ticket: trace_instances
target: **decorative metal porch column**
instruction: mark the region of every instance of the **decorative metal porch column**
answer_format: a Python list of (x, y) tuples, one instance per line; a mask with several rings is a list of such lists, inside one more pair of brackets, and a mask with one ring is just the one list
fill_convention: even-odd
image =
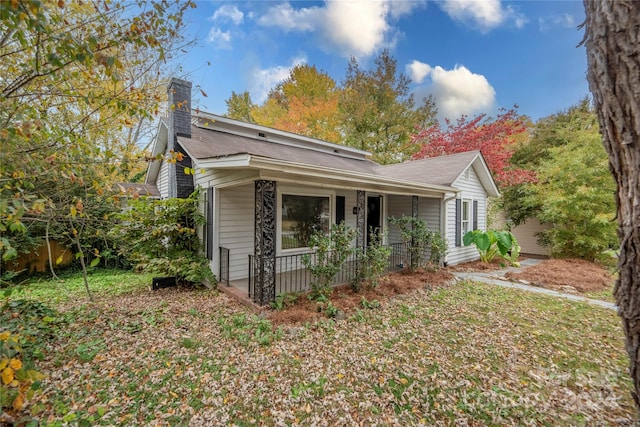
[(357, 205), (356, 230), (357, 231), (356, 246), (359, 248), (364, 248), (366, 243), (367, 230), (366, 229), (365, 210), (366, 206), (365, 201), (365, 191), (357, 190), (357, 196), (356, 201)]
[[(419, 200), (418, 196), (413, 195), (412, 198), (412, 216), (413, 220), (412, 225), (412, 232), (415, 226), (415, 222), (418, 218), (418, 212)], [(419, 266), (415, 265), (418, 261), (416, 258), (416, 255), (413, 250), (410, 253), (410, 263), (412, 269), (414, 270)], [(411, 246), (414, 247), (416, 243), (414, 235), (412, 234)]]
[(276, 271), (276, 208), (277, 204), (276, 191), (276, 181), (258, 180), (255, 183), (255, 238), (254, 242), (255, 266), (255, 290), (254, 301), (261, 305), (267, 304), (275, 299)]

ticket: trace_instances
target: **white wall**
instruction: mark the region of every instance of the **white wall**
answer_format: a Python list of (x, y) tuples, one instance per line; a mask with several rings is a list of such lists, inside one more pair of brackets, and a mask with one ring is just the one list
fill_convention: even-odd
[[(486, 230), (486, 219), (487, 195), (472, 166), (469, 169), (468, 179), (464, 174), (454, 182), (453, 186), (461, 190), (457, 197), (460, 198), (478, 202), (478, 228), (482, 230)], [(455, 236), (456, 214), (455, 199), (447, 201), (446, 213), (447, 229), (446, 236), (448, 248), (445, 261), (450, 265), (479, 259), (479, 255), (474, 245), (455, 247)], [(470, 217), (473, 218), (473, 212)]]
[(214, 247), (215, 259), (218, 259), (218, 246), (228, 248), (230, 252), (229, 269), (229, 279), (234, 280), (247, 277), (248, 255), (254, 253), (254, 220), (255, 212), (254, 194), (255, 188), (253, 183), (236, 187), (220, 189), (216, 201), (218, 205), (216, 210), (218, 217), (214, 222), (217, 226), (218, 245)]
[(162, 161), (158, 174), (156, 182), (157, 187), (159, 191), (161, 199), (165, 199), (169, 197), (169, 166), (166, 161)]

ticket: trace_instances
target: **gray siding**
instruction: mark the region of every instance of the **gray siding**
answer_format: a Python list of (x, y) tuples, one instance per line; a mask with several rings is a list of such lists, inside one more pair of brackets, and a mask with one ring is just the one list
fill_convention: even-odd
[[(418, 218), (424, 220), (427, 224), (428, 229), (434, 231), (440, 231), (440, 199), (419, 197), (418, 202)], [(388, 217), (400, 217), (403, 215), (408, 216), (412, 216), (412, 196), (407, 196), (388, 195), (388, 205), (387, 209)], [(388, 223), (388, 243), (398, 243), (402, 242), (401, 234), (399, 228)]]
[[(470, 165), (469, 170), (468, 178), (463, 174), (455, 181), (453, 186), (461, 190), (457, 197), (460, 198), (478, 202), (478, 228), (482, 230), (486, 230), (486, 217), (487, 197), (486, 193), (473, 168)], [(447, 201), (447, 230), (446, 237), (448, 244), (448, 248), (446, 258), (446, 262), (451, 265), (463, 262), (471, 261), (479, 259), (479, 255), (474, 245), (455, 247), (455, 228), (456, 224), (455, 211), (455, 199)]]
[[(403, 215), (408, 216), (412, 215), (412, 196), (405, 196), (389, 195), (387, 198), (388, 201), (387, 212), (388, 217), (394, 217), (399, 218)], [(399, 228), (389, 223), (388, 224), (388, 243), (398, 243), (402, 242), (401, 234)]]

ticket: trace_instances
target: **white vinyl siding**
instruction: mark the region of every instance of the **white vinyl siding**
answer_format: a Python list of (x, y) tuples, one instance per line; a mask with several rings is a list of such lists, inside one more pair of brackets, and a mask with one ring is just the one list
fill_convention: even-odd
[[(219, 205), (217, 210), (219, 217), (214, 223), (218, 224), (218, 232), (219, 246), (229, 248), (229, 279), (234, 280), (247, 277), (248, 256), (254, 252), (254, 196), (255, 188), (253, 183), (241, 186), (220, 190), (218, 200)], [(220, 254), (215, 253), (217, 260)]]
[[(457, 198), (470, 201), (469, 222), (470, 230), (473, 226), (473, 202), (477, 201), (478, 210), (477, 214), (478, 224), (478, 229), (486, 230), (486, 204), (487, 198), (486, 193), (474, 169), (470, 165), (468, 176), (464, 172), (452, 185), (462, 191), (457, 196)], [(447, 230), (446, 237), (448, 244), (448, 248), (446, 258), (446, 262), (450, 265), (479, 259), (479, 255), (474, 245), (455, 247), (456, 209), (456, 200), (452, 199), (447, 202), (446, 212)]]
[(165, 199), (169, 197), (169, 165), (166, 161), (162, 161), (158, 174), (157, 181), (157, 187), (160, 194), (160, 199)]
[(257, 170), (240, 169), (208, 169), (201, 173), (197, 168), (196, 164), (193, 169), (196, 169), (195, 182), (196, 187), (208, 188), (209, 187), (228, 187), (245, 183), (259, 179)]

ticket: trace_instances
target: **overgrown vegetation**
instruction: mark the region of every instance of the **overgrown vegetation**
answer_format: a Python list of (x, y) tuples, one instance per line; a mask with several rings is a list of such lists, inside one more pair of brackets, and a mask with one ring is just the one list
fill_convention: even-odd
[(0, 174), (3, 178), (0, 194), (0, 254), (4, 262), (41, 244), (47, 235), (69, 245), (85, 270), (95, 260), (106, 261), (113, 256), (112, 247), (103, 237), (111, 224), (111, 213), (120, 208), (115, 183), (139, 179), (145, 167), (141, 143), (165, 95), (163, 78), (168, 60), (187, 44), (181, 36), (184, 10), (196, 5), (191, 2), (168, 1), (161, 5), (143, 0), (138, 2), (56, 2), (50, 1), (2, 2), (0, 9), (0, 76)]
[(119, 250), (129, 258), (137, 270), (159, 274), (171, 277), (175, 276), (177, 280), (198, 283), (205, 281), (215, 284), (215, 278), (210, 270), (208, 261), (202, 252), (203, 244), (197, 233), (198, 227), (205, 223), (205, 219), (198, 209), (198, 191), (186, 199), (149, 200), (141, 199), (130, 200), (128, 208), (121, 215), (121, 222), (112, 229), (111, 236), (118, 241)]
[(389, 222), (400, 229), (402, 241), (408, 246), (410, 258), (410, 270), (415, 271), (421, 267), (429, 266), (439, 268), (446, 252), (446, 242), (441, 236), (439, 232), (429, 230), (426, 221), (418, 218), (403, 215), (399, 218), (393, 217), (388, 218)]

